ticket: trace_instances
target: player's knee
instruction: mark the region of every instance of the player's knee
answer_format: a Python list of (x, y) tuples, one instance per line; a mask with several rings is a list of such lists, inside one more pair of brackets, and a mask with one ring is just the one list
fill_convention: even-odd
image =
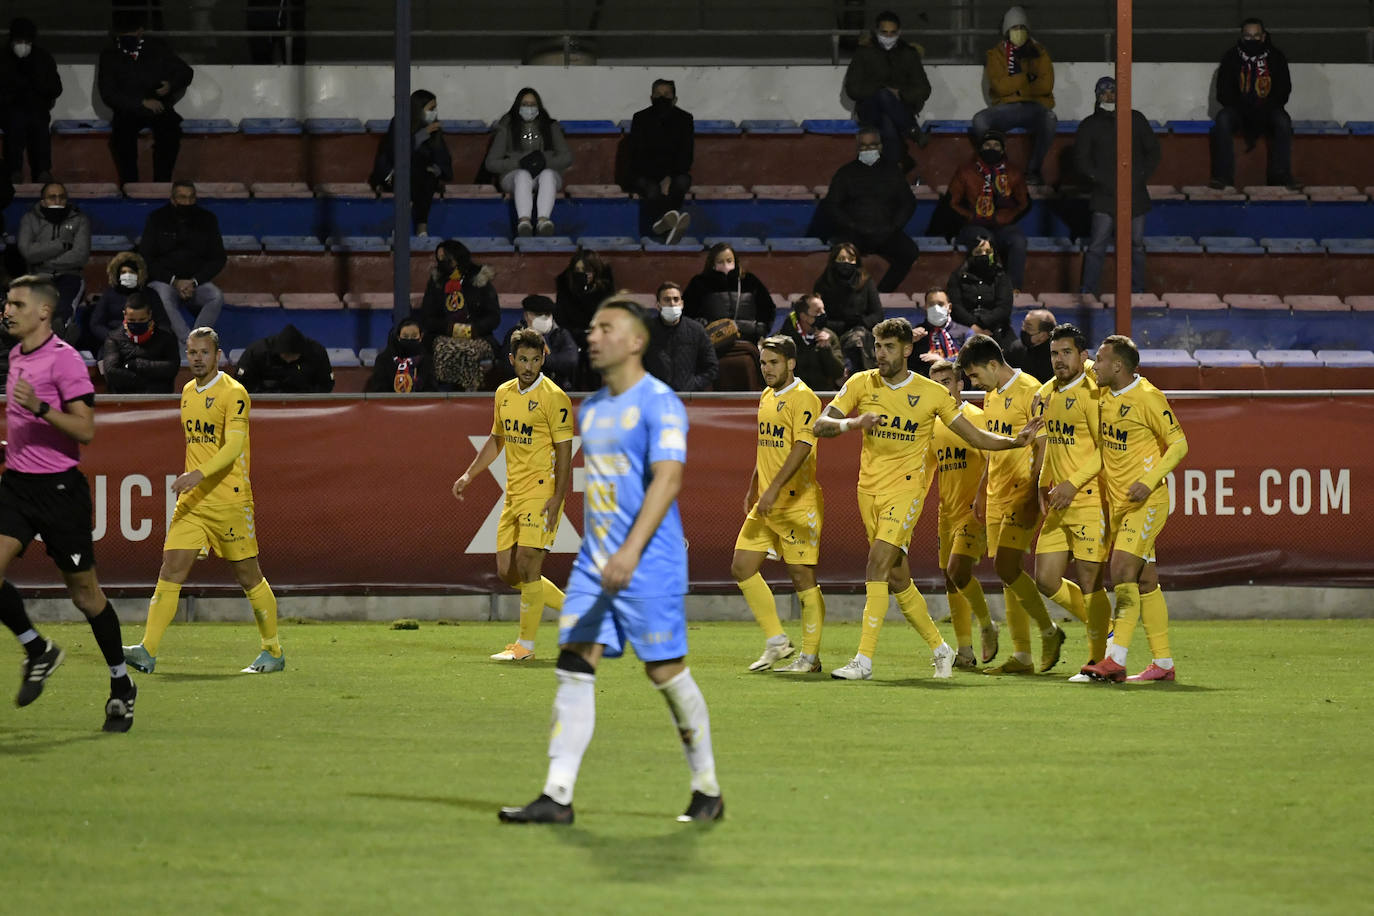
[(562, 648), (556, 663), (556, 668), (565, 671), (590, 675), (595, 675), (595, 668), (581, 654)]
[(1048, 575), (1041, 574), (1037, 574), (1036, 579), (1037, 587), (1041, 594), (1047, 597), (1051, 597), (1057, 593), (1062, 582), (1062, 577), (1052, 577)]
[(995, 571), (1001, 580), (1008, 585), (1014, 582), (1024, 573), (1019, 558), (999, 553), (994, 562)]
[(742, 582), (752, 577), (755, 571), (747, 560), (736, 556), (732, 561), (731, 568), (731, 574), (736, 582)]

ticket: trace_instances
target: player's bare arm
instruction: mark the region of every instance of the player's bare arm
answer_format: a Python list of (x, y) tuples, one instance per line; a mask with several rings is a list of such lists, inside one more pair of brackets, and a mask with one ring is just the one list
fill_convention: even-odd
[(684, 462), (665, 460), (652, 464), (652, 479), (645, 493), (639, 514), (620, 548), (610, 556), (602, 570), (602, 586), (609, 591), (621, 591), (629, 585), (644, 548), (667, 514), (680, 490), (685, 468)]
[(970, 444), (978, 448), (989, 451), (998, 451), (1025, 447), (1032, 442), (1042, 426), (1042, 421), (1037, 416), (1024, 425), (1015, 437), (1009, 437), (981, 429), (972, 423), (961, 414), (949, 424), (949, 428)]
[(489, 437), (464, 473), (453, 483), (452, 494), (459, 500), (463, 499), (463, 493), (473, 480), (488, 468), (497, 458), (504, 446), (504, 437), (493, 436)]
[(803, 465), (811, 451), (811, 444), (806, 442), (794, 442), (792, 449), (779, 472), (773, 480), (758, 497), (757, 508), (759, 516), (766, 516), (772, 508), (782, 489)]
[(558, 521), (561, 508), (565, 501), (571, 473), (572, 442), (568, 441), (554, 443), (555, 462), (554, 483), (554, 491), (542, 510), (544, 517), (546, 530), (553, 530)]
[(226, 434), (224, 443), (216, 454), (199, 468), (194, 469), (179, 476), (173, 481), (171, 488), (174, 493), (179, 495), (192, 489), (201, 483), (205, 477), (219, 472), (229, 467), (243, 452), (246, 440), (244, 430), (236, 428), (229, 430)]
[(42, 410), (40, 401), (31, 383), (21, 376), (8, 391), (9, 401), (35, 414), (42, 412), (42, 419), (67, 436), (82, 445), (87, 445), (93, 440), (95, 428), (94, 411), (90, 405), (80, 400), (70, 401), (59, 410), (56, 405), (49, 405), (47, 410)]
[(854, 429), (869, 430), (878, 424), (879, 417), (876, 413), (868, 412), (854, 418), (847, 418), (836, 408), (832, 405), (827, 405), (826, 409), (813, 425), (813, 433), (819, 438), (832, 438)]

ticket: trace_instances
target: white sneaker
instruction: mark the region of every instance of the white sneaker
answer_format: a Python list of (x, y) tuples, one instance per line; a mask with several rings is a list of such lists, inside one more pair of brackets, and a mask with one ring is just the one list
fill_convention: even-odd
[(657, 236), (666, 236), (668, 233), (676, 224), (678, 217), (677, 211), (669, 210), (650, 226), (652, 233)]
[(775, 672), (809, 674), (819, 673), (822, 669), (822, 665), (818, 656), (808, 656), (799, 654), (792, 662), (785, 666), (773, 669)]
[(871, 665), (864, 665), (857, 656), (848, 663), (842, 667), (832, 671), (830, 676), (834, 679), (849, 680), (867, 680), (872, 679), (872, 670)]
[(956, 653), (948, 644), (943, 643), (933, 651), (933, 665), (935, 669), (934, 678), (939, 679), (950, 678)]
[(665, 244), (672, 245), (676, 245), (681, 241), (690, 225), (691, 219), (690, 215), (685, 211), (674, 211), (677, 215), (671, 229), (665, 238)]
[(1068, 683), (1093, 683), (1094, 679), (1090, 676), (1081, 672), (1068, 678)]
[(781, 645), (767, 644), (763, 653), (760, 658), (748, 666), (749, 671), (766, 671), (771, 669), (774, 664), (790, 656), (796, 651), (796, 647), (784, 635), (784, 641)]

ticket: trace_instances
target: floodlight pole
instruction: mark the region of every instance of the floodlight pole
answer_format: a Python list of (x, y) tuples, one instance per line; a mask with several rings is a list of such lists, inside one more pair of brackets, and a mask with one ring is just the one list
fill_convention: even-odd
[(410, 122), (411, 13), (411, 0), (395, 0), (394, 68), (393, 193), (394, 202), (393, 261), (393, 325), (410, 313), (411, 206), (412, 126)]
[(1133, 120), (1131, 81), (1133, 52), (1132, 11), (1133, 0), (1117, 0), (1116, 49), (1116, 133), (1117, 169), (1115, 215), (1115, 321), (1116, 333), (1130, 336), (1132, 307), (1131, 266), (1133, 251), (1131, 245), (1132, 196)]

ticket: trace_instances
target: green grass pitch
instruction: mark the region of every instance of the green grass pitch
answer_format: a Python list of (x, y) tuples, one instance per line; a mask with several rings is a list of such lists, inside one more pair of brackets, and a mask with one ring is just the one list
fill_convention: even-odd
[[(1, 912), (563, 913), (938, 912), (1354, 912), (1369, 907), (1374, 888), (1374, 707), (1366, 660), (1374, 654), (1374, 621), (1365, 621), (1174, 623), (1172, 633), (1181, 681), (1173, 686), (1081, 686), (1064, 683), (1085, 650), (1077, 627), (1055, 676), (996, 678), (958, 672), (949, 683), (930, 680), (929, 653), (905, 624), (888, 621), (871, 684), (745, 673), (763, 643), (752, 624), (693, 625), (691, 666), (710, 704), (718, 768), (728, 805), (725, 822), (705, 829), (673, 822), (688, 800), (687, 770), (666, 707), (632, 659), (604, 663), (598, 682), (598, 726), (578, 784), (573, 828), (500, 826), (497, 807), (531, 800), (542, 787), (552, 691), (553, 626), (542, 628), (539, 661), (514, 666), (486, 660), (513, 635), (514, 624), (423, 625), (409, 632), (378, 624), (283, 625), (288, 672), (260, 678), (237, 673), (259, 651), (253, 625), (175, 624), (165, 640), (157, 674), (141, 676), (135, 730), (123, 736), (99, 733), (106, 678), (86, 626), (47, 625), (69, 656), (33, 707), (0, 709)], [(842, 663), (857, 645), (858, 627), (844, 624), (826, 630), (826, 669)], [(1143, 632), (1131, 657), (1133, 671), (1147, 662)]]

